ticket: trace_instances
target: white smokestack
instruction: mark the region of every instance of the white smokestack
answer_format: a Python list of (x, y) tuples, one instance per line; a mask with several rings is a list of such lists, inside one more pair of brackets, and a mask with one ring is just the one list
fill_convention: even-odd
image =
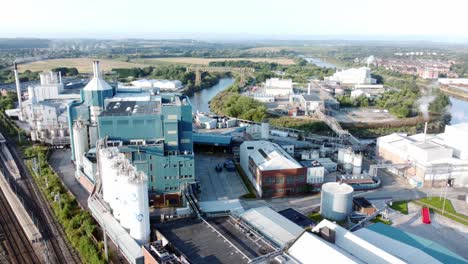
[(59, 73), (59, 84), (62, 84), (62, 78), (61, 71), (57, 72)]
[(15, 62), (14, 64), (14, 74), (15, 78), (16, 86), (18, 101), (19, 116), (18, 117), (21, 122), (23, 120), (22, 109), (21, 91), (20, 82), (18, 74), (17, 64)]
[(308, 87), (308, 93), (306, 94), (310, 95), (311, 93), (311, 85), (309, 82)]
[(95, 78), (100, 78), (100, 70), (99, 61), (94, 61), (93, 64), (93, 73)]
[(428, 122), (425, 122), (424, 135), (424, 142), (426, 142), (427, 130)]

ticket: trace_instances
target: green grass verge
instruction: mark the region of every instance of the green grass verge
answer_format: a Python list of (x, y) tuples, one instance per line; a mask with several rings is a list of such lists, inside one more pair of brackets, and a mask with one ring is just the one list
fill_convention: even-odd
[(393, 204), (389, 207), (391, 208), (397, 211), (398, 211), (403, 214), (407, 215), (408, 213), (408, 202), (406, 201), (396, 201), (391, 203)]
[[(98, 226), (88, 211), (81, 209), (78, 204), (74, 196), (72, 196), (64, 186), (58, 176), (49, 165), (46, 158), (46, 148), (41, 146), (32, 146), (24, 150), (24, 155), (28, 157), (39, 156), (41, 161), (39, 165), (40, 167), (40, 176), (33, 171), (31, 161), (27, 161), (26, 166), (33, 177), (41, 192), (50, 205), (55, 216), (62, 226), (68, 240), (76, 251), (78, 252), (83, 262), (92, 264), (105, 263), (103, 252), (104, 244), (100, 241), (96, 243), (93, 238)], [(60, 194), (60, 204), (54, 200), (56, 194)]]
[(371, 222), (376, 223), (382, 223), (388, 225), (392, 225), (392, 222), (388, 220), (384, 220), (381, 215), (378, 215), (377, 217), (371, 220)]
[(325, 217), (321, 216), (319, 212), (314, 212), (316, 213), (311, 213), (308, 215), (308, 219), (309, 218), (313, 221), (317, 223), (321, 222), (324, 218)]
[[(421, 206), (426, 206), (431, 209), (432, 212), (440, 214), (455, 221), (468, 226), (468, 216), (461, 214), (457, 213), (452, 204), (450, 200), (442, 198), (442, 199), (438, 197), (426, 197), (415, 201), (413, 202)], [(445, 203), (445, 209), (444, 206), (444, 201)]]
[(236, 168), (238, 173), (242, 180), (248, 191), (248, 193), (241, 196), (241, 198), (249, 199), (253, 199), (257, 197), (256, 192), (254, 188), (249, 180), (247, 176), (242, 169), (239, 164), (236, 164)]

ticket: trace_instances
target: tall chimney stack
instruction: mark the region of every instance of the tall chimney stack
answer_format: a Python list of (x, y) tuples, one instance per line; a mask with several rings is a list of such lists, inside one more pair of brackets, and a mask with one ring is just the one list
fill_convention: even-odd
[(21, 122), (23, 120), (22, 107), (21, 91), (20, 82), (18, 74), (17, 64), (15, 62), (14, 64), (14, 73), (16, 86), (18, 101), (18, 105), (19, 113), (18, 117)]
[(427, 130), (428, 122), (425, 122), (424, 135), (424, 142), (426, 142)]
[(100, 78), (100, 71), (99, 60), (98, 62), (97, 60), (93, 62), (93, 73), (95, 78)]
[(308, 87), (308, 93), (306, 94), (310, 95), (311, 93), (311, 85), (309, 82)]

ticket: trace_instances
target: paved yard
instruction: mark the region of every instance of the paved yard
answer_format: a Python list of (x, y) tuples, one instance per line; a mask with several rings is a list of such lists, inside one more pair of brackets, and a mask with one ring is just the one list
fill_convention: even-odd
[(195, 164), (196, 178), (199, 182), (201, 187), (201, 201), (225, 200), (236, 199), (248, 192), (240, 177), (236, 171), (232, 172), (227, 171), (224, 167), (221, 172), (215, 172), (215, 166), (218, 164), (223, 164), (230, 156), (218, 155), (195, 154)]
[(73, 194), (76, 198), (80, 205), (84, 208), (88, 208), (87, 201), (89, 194), (83, 187), (79, 184), (74, 175), (75, 171), (75, 167), (71, 160), (71, 149), (57, 149), (53, 150), (52, 154), (49, 159), (49, 162), (51, 166), (57, 173), (62, 180), (68, 188)]
[(444, 246), (450, 250), (468, 260), (468, 252), (466, 246), (468, 243), (468, 227), (438, 214), (431, 214), (431, 224), (423, 224), (421, 220), (420, 211), (421, 207), (411, 203), (408, 204), (409, 215), (403, 215), (399, 213), (390, 214), (390, 218), (394, 226), (402, 230), (436, 242)]

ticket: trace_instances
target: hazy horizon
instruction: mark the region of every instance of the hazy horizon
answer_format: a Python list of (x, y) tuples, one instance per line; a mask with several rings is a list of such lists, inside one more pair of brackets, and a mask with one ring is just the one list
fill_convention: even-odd
[(435, 0), (424, 1), (420, 0), (410, 1), (399, 0), (387, 1), (357, 0), (352, 1), (332, 0), (325, 2), (316, 0), (268, 1), (263, 0), (253, 1), (243, 0), (222, 2), (213, 0), (187, 1), (158, 1), (144, 0), (128, 1), (122, 0), (80, 1), (78, 5), (67, 6), (58, 0), (19, 0), (3, 3), (4, 11), (0, 19), (0, 38), (75, 38), (110, 39), (140, 38), (153, 39), (168, 39), (183, 38), (201, 40), (260, 40), (264, 39), (301, 40), (337, 40), (429, 41), (442, 42), (468, 42), (468, 32), (464, 28), (468, 21), (465, 11), (468, 4), (455, 0), (447, 0), (442, 3)]

